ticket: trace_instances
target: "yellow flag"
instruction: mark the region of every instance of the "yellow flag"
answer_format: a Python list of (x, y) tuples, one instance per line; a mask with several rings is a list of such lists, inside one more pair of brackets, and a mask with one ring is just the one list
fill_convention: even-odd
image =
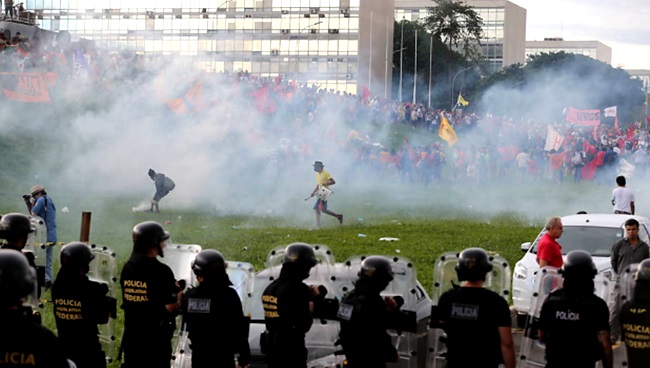
[(461, 94), (460, 92), (458, 97), (457, 104), (458, 105), (466, 106), (469, 105), (469, 102), (464, 99)]
[(457, 136), (453, 128), (448, 121), (444, 114), (441, 114), (441, 119), (438, 133), (439, 137), (446, 141), (450, 147), (454, 145), (458, 140)]

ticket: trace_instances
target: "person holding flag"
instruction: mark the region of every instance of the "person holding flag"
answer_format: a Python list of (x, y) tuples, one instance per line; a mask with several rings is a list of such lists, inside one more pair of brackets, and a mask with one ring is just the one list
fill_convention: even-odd
[(438, 133), (439, 137), (446, 141), (450, 147), (454, 145), (458, 140), (457, 136), (453, 128), (443, 113), (441, 113), (440, 125)]

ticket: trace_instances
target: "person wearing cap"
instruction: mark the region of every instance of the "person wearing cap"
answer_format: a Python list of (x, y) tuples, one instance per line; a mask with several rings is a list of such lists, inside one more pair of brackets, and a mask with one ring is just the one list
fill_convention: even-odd
[(633, 297), (622, 306), (619, 320), (622, 327), (622, 338), (625, 344), (628, 358), (628, 368), (634, 368), (647, 367), (650, 357), (650, 258), (640, 263), (634, 276), (635, 282)]
[[(304, 200), (312, 199), (323, 187), (329, 191), (329, 187), (335, 184), (336, 182), (328, 171), (324, 169), (324, 165), (322, 161), (314, 161), (313, 168), (316, 174), (317, 185), (309, 197)], [(321, 228), (321, 212), (325, 213), (336, 218), (341, 225), (343, 222), (343, 214), (338, 214), (328, 209), (328, 202), (327, 198), (319, 197), (314, 205), (313, 209), (315, 210), (316, 218), (316, 228)]]
[(87, 275), (90, 268), (89, 264), (95, 257), (88, 245), (80, 242), (71, 242), (62, 247), (60, 256), (61, 266), (52, 288), (52, 295), (54, 315), (59, 339), (63, 342), (64, 350), (68, 358), (72, 360), (78, 368), (99, 368), (106, 367), (106, 358), (99, 341), (97, 324), (106, 324), (109, 319), (109, 303), (106, 295), (109, 290), (107, 284), (90, 281)]
[(46, 253), (45, 276), (45, 288), (48, 289), (50, 288), (54, 279), (52, 267), (54, 246), (58, 240), (57, 234), (56, 211), (55, 202), (48, 196), (44, 187), (40, 185), (35, 185), (30, 190), (30, 194), (33, 200), (32, 203), (28, 197), (25, 197), (26, 204), (28, 201), (28, 207), (32, 206), (30, 210), (32, 216), (39, 216), (44, 220), (47, 231), (46, 241), (47, 241)]
[(175, 188), (175, 184), (172, 179), (166, 176), (162, 173), (156, 173), (153, 169), (149, 169), (148, 174), (150, 178), (154, 181), (156, 190), (151, 202), (151, 207), (149, 212), (156, 212), (160, 212), (159, 207), (159, 202), (162, 198), (166, 196)]

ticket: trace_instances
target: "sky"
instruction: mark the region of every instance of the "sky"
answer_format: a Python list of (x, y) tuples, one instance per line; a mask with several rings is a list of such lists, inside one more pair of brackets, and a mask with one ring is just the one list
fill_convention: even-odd
[(650, 1), (644, 0), (510, 0), (527, 10), (527, 31), (526, 40), (542, 40), (546, 37), (560, 37), (568, 41), (598, 41), (612, 48), (612, 65), (626, 69), (650, 69), (650, 27), (646, 26), (650, 15)]

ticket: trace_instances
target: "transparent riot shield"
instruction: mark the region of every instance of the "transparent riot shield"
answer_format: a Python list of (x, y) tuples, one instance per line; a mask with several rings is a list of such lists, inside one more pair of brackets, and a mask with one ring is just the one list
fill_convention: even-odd
[(176, 346), (174, 352), (172, 356), (172, 361), (171, 368), (191, 368), (191, 344), (189, 340), (185, 325), (183, 325), (179, 334)]
[(106, 296), (106, 301), (108, 308), (108, 318), (107, 323), (98, 325), (99, 335), (99, 340), (106, 357), (108, 363), (112, 362), (115, 355), (116, 349), (117, 300), (119, 292), (117, 259), (115, 252), (104, 246), (92, 244), (91, 250), (95, 257), (89, 264), (89, 271), (87, 275), (89, 280), (107, 285), (109, 290)]
[(192, 270), (192, 263), (195, 259), (197, 255), (203, 248), (199, 245), (193, 244), (168, 244), (164, 250), (164, 257), (158, 259), (162, 262), (169, 266), (173, 272), (176, 280), (184, 280), (187, 286), (196, 285), (196, 278)]
[[(60, 250), (60, 247), (56, 247), (55, 244), (47, 244), (47, 230), (45, 222), (40, 216), (30, 216), (31, 223), (35, 231), (29, 234), (27, 243), (22, 253), (32, 253), (36, 267), (38, 284), (38, 294), (40, 297), (41, 293), (40, 288), (44, 287), (45, 279), (46, 253), (46, 248), (49, 246), (54, 247), (53, 260), (53, 265), (59, 262), (58, 250)], [(44, 299), (39, 305), (42, 310), (46, 302)]]
[[(433, 288), (431, 296), (432, 312), (431, 319), (432, 319), (428, 334), (428, 347), (427, 351), (429, 355), (426, 364), (427, 368), (431, 368), (446, 367), (445, 353), (448, 351), (444, 342), (446, 335), (442, 329), (437, 326), (437, 311), (436, 307), (442, 294), (454, 288), (460, 287), (456, 271), (456, 267), (460, 261), (458, 259), (459, 253), (449, 252), (438, 257), (434, 270)], [(492, 271), (486, 274), (486, 279), (484, 283), (484, 288), (491, 290), (507, 300), (510, 292), (511, 273), (509, 265), (506, 259), (496, 254), (489, 254), (489, 259), (493, 267)]]
[(227, 266), (226, 271), (234, 289), (236, 290), (240, 298), (243, 310), (245, 316), (251, 316), (251, 310), (253, 302), (252, 298), (253, 294), (254, 268), (249, 262), (227, 261)]
[[(390, 296), (404, 300), (401, 309), (402, 315), (400, 326), (395, 326), (388, 331), (399, 354), (399, 361), (388, 365), (389, 367), (412, 368), (424, 366), (426, 358), (426, 334), (431, 308), (431, 300), (418, 281), (415, 268), (412, 262), (406, 258), (400, 257), (387, 257), (392, 263), (392, 268), (395, 275), (393, 280), (381, 294), (385, 296)], [(341, 282), (338, 286), (340, 291), (351, 291), (353, 284), (358, 278), (364, 256), (351, 257), (343, 264), (346, 269), (341, 276)]]
[[(546, 365), (545, 354), (545, 344), (538, 339), (538, 322), (543, 304), (549, 294), (563, 286), (563, 279), (557, 268), (549, 267), (542, 267), (536, 274), (532, 302), (520, 348), (520, 352), (517, 365), (518, 368), (539, 367), (543, 367)], [(612, 283), (603, 275), (597, 274), (594, 279), (594, 294), (607, 302), (611, 295), (612, 291)]]
[(619, 306), (622, 306), (623, 303), (632, 299), (634, 295), (634, 288), (636, 283), (634, 276), (638, 268), (639, 264), (635, 263), (626, 268), (622, 273), (618, 275), (619, 277), (618, 281), (619, 285)]

